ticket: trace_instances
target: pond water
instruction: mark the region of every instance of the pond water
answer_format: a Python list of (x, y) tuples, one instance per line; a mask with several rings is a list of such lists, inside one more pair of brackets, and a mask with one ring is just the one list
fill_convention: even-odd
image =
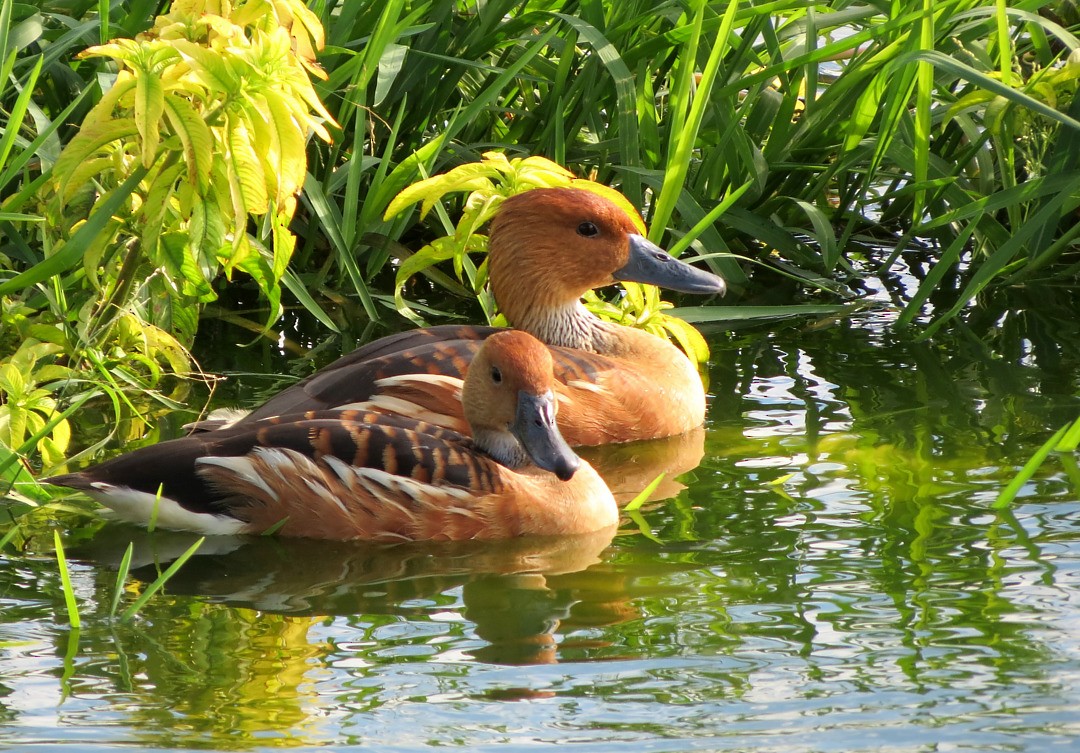
[(142, 531), (71, 514), (64, 535), (83, 627), (69, 628), (50, 535), (40, 534), (18, 553), (6, 548), (0, 571), (0, 748), (91, 751), (124, 748), (231, 750), (319, 747), (401, 751), (435, 748), (534, 750), (565, 743), (580, 751), (1074, 751), (1080, 730), (1080, 471), (1072, 455), (1052, 455), (1006, 510), (991, 509), (997, 494), (1054, 430), (1080, 414), (1080, 328), (1071, 297), (1057, 308), (988, 310), (928, 344), (890, 332), (887, 311), (849, 319), (795, 321), (736, 332), (709, 331), (711, 404), (706, 431), (673, 441), (621, 447), (591, 455), (626, 496), (643, 487), (659, 467), (681, 472), (616, 535), (484, 545), (383, 547), (260, 539), (212, 539), (127, 623), (108, 619), (120, 556), (134, 540), (135, 558), (124, 605), (194, 538)]

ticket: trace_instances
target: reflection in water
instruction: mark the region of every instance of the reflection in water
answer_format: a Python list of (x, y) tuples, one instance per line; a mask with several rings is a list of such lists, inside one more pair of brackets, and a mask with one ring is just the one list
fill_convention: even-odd
[[(330, 542), (254, 537), (214, 537), (168, 582), (169, 593), (196, 595), (224, 604), (272, 613), (296, 615), (410, 615), (424, 612), (409, 605), (418, 601), (436, 602), (455, 589), (461, 589), (461, 609), (488, 645), (481, 651), (485, 660), (512, 663), (554, 662), (559, 625), (572, 617), (574, 607), (593, 579), (587, 569), (598, 565), (615, 532), (613, 528), (591, 534), (566, 537), (538, 537), (489, 542), (444, 542), (388, 545), (359, 542)], [(129, 542), (134, 544), (132, 575), (149, 582), (173, 558), (190, 546), (196, 537), (173, 533), (150, 533), (120, 525), (107, 527), (74, 555), (105, 567), (117, 564)], [(609, 601), (590, 603), (591, 618), (602, 624), (626, 620), (634, 611), (618, 594), (609, 594)]]
[(686, 487), (677, 477), (696, 469), (704, 456), (706, 431), (703, 426), (680, 435), (662, 439), (596, 447), (577, 448), (578, 454), (592, 464), (608, 485), (620, 506), (624, 505), (635, 497), (660, 474), (664, 474), (664, 478), (648, 499), (652, 501), (673, 498)]

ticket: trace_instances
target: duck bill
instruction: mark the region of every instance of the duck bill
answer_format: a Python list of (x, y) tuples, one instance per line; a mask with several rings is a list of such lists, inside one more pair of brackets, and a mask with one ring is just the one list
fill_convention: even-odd
[(625, 265), (613, 274), (614, 280), (651, 284), (679, 292), (701, 294), (718, 294), (723, 295), (726, 291), (726, 284), (723, 278), (680, 261), (642, 236), (632, 233), (629, 237), (629, 259)]
[(535, 465), (554, 474), (562, 481), (567, 481), (572, 477), (580, 465), (580, 460), (563, 438), (557, 427), (555, 419), (555, 399), (551, 391), (541, 395), (519, 392), (517, 413), (511, 429)]

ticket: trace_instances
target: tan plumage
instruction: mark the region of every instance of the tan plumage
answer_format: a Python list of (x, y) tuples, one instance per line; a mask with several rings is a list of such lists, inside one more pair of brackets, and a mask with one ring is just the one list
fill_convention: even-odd
[[(629, 216), (609, 201), (585, 190), (561, 188), (532, 190), (505, 200), (491, 226), (489, 266), (491, 288), (509, 322), (550, 345), (560, 400), (559, 428), (571, 446), (592, 445), (677, 435), (703, 423), (706, 397), (699, 375), (684, 354), (667, 340), (636, 329), (601, 321), (586, 310), (579, 300), (587, 290), (622, 280), (649, 282), (689, 292), (723, 293), (722, 279), (677, 261), (640, 236)], [(422, 416), (444, 426), (461, 429), (462, 419), (454, 391), (484, 339), (497, 330), (491, 327), (453, 325), (412, 331), (383, 338), (361, 348), (275, 396), (243, 421), (311, 410), (360, 405)], [(379, 398), (402, 400), (393, 408)], [(428, 376), (450, 378), (439, 383)]]
[(329, 539), (424, 540), (494, 539), (527, 535), (585, 533), (616, 525), (618, 512), (612, 495), (591, 467), (577, 459), (555, 429), (552, 363), (546, 348), (526, 333), (508, 330), (489, 337), (472, 362), (462, 390), (464, 413), (475, 438), (404, 416), (363, 409), (309, 413), (252, 422), (214, 432), (202, 433), (138, 450), (81, 472), (53, 478), (48, 482), (83, 490), (130, 521), (146, 522), (155, 514), (159, 526), (211, 533), (260, 533), (274, 528), (282, 535)]

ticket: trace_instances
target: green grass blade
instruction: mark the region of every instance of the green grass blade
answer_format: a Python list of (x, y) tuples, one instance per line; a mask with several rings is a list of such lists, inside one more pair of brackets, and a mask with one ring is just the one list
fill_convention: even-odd
[(110, 619), (115, 617), (121, 599), (123, 595), (133, 553), (133, 542), (129, 542), (119, 566), (116, 579), (114, 592), (110, 602), (109, 615)]
[[(683, 190), (692, 155), (721, 62), (728, 48), (727, 41), (732, 29), (739, 5), (738, 0), (732, 0), (727, 7), (696, 90), (686, 122), (673, 134), (674, 148), (669, 152), (664, 181), (652, 216), (649, 239), (658, 244), (674, 212), (679, 196)], [(694, 78), (694, 61), (691, 56), (696, 50), (696, 37), (700, 30), (704, 11), (703, 2), (695, 19), (695, 43), (690, 48), (683, 63), (689, 69), (681, 69), (680, 74)]]
[(905, 54), (896, 60), (898, 64), (920, 61), (931, 63), (935, 69), (947, 71), (981, 88), (999, 95), (1010, 101), (1070, 128), (1080, 130), (1080, 122), (1066, 114), (1061, 112), (1013, 87), (1007, 86), (991, 76), (984, 74), (968, 65), (939, 51), (929, 50)]
[(206, 537), (201, 537), (182, 554), (152, 583), (146, 589), (121, 615), (120, 620), (126, 621), (132, 618), (147, 602), (186, 562), (201, 547)]
[(1045, 442), (1020, 471), (1006, 486), (991, 505), (991, 509), (1000, 510), (1009, 507), (1023, 486), (1029, 481), (1051, 452), (1055, 450), (1059, 443), (1066, 434), (1070, 427), (1067, 425), (1060, 428), (1050, 439)]
[(360, 299), (366, 314), (373, 322), (380, 318), (369, 289), (358, 267), (353, 250), (346, 241), (341, 219), (335, 206), (324, 191), (322, 186), (309, 172), (306, 177), (303, 192), (320, 222), (321, 228), (333, 246), (336, 253), (335, 258), (344, 268)]
[(622, 509), (628, 513), (640, 509), (658, 487), (665, 477), (666, 473), (661, 473), (655, 478), (637, 495)]
[(39, 55), (34, 66), (30, 71), (29, 75), (4, 124), (3, 133), (0, 137), (0, 166), (7, 164), (7, 159), (15, 142), (15, 138), (18, 133), (32, 96), (43, 64), (43, 56)]
[(17, 523), (9, 529), (0, 540), (0, 552), (20, 533), (20, 527)]
[(65, 603), (71, 627), (76, 630), (81, 627), (81, 620), (71, 581), (70, 574), (59, 531), (54, 529), (54, 542), (57, 562), (59, 568)]
[(111, 36), (110, 23), (110, 0), (98, 0), (99, 34), (99, 43), (104, 44), (108, 42)]
[[(934, 71), (930, 63), (920, 59), (916, 64), (915, 91), (914, 142), (915, 159), (913, 169), (913, 182), (917, 185), (927, 182), (929, 174), (929, 162), (931, 135), (931, 108), (933, 103)], [(933, 7), (935, 0), (923, 0), (923, 14), (919, 30), (919, 46), (921, 50), (932, 50), (935, 44)], [(917, 223), (922, 216), (926, 198), (925, 190), (920, 189), (915, 192), (912, 205), (912, 220)]]
[(753, 179), (747, 181), (733, 191), (728, 191), (723, 199), (699, 221), (682, 237), (667, 249), (670, 254), (677, 257), (696, 240), (697, 240), (706, 229), (712, 227), (720, 218), (754, 183)]
[(670, 309), (665, 313), (695, 324), (712, 323), (728, 323), (785, 319), (800, 316), (818, 317), (823, 316), (833, 316), (856, 310), (854, 305), (806, 304), (793, 304), (780, 306), (710, 306), (678, 307)]
[(615, 85), (616, 95), (619, 149), (623, 165), (636, 166), (642, 164), (640, 153), (640, 142), (638, 134), (635, 82), (633, 74), (614, 46), (598, 29), (576, 17), (561, 13), (557, 15), (573, 27), (583, 39), (593, 47), (610, 74)]
[(1026, 248), (1033, 236), (1040, 232), (1048, 217), (1059, 216), (1065, 204), (1076, 191), (1080, 191), (1080, 177), (1076, 177), (1071, 189), (1056, 196), (1042, 206), (1037, 212), (1018, 228), (1013, 228), (1013, 234), (1000, 246), (995, 249), (977, 268), (953, 305), (929, 326), (922, 337), (929, 337), (945, 323), (954, 317), (997, 276), (1003, 272), (1018, 254)]
[(1078, 419), (1069, 425), (1065, 434), (1058, 443), (1054, 450), (1060, 453), (1070, 453), (1075, 452), (1080, 443), (1080, 419)]
[(324, 326), (331, 331), (336, 333), (340, 331), (338, 326), (312, 296), (304, 284), (292, 270), (286, 270), (281, 279), (282, 284), (287, 288), (306, 310), (310, 313)]

